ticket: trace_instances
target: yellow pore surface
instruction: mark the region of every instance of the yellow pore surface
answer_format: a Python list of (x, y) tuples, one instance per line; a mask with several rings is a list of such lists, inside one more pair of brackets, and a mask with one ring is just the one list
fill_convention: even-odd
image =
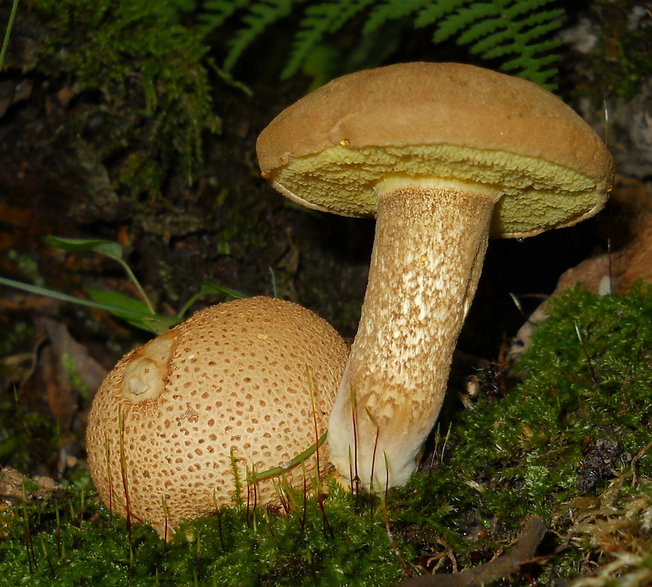
[(554, 227), (570, 226), (593, 214), (603, 206), (608, 194), (603, 186), (597, 186), (595, 180), (567, 167), (541, 159), (501, 151), (476, 149), (442, 144), (404, 147), (377, 147), (349, 148), (344, 140), (342, 145), (330, 147), (317, 154), (292, 159), (286, 164), (268, 173), (267, 177), (279, 191), (289, 198), (308, 207), (349, 216), (375, 216), (377, 198), (375, 187), (379, 182), (389, 177), (423, 178), (432, 177), (434, 186), (440, 181), (456, 180), (495, 189), (502, 194), (494, 212), (491, 231), (492, 236), (513, 237), (530, 236)]

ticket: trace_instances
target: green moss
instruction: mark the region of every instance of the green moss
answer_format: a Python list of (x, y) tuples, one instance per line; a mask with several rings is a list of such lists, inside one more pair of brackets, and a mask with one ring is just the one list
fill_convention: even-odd
[[(222, 585), (245, 584), (277, 585), (282, 584), (302, 585), (316, 583), (326, 585), (341, 584), (346, 578), (355, 577), (363, 584), (376, 585), (393, 585), (400, 576), (400, 567), (389, 547), (381, 513), (377, 508), (370, 509), (368, 498), (355, 499), (332, 484), (322, 513), (315, 499), (309, 499), (304, 506), (301, 497), (288, 515), (275, 515), (262, 510), (251, 512), (228, 510), (217, 516), (183, 526), (175, 539), (175, 545), (187, 543), (190, 536), (193, 550), (201, 542), (200, 580), (215, 580)], [(185, 557), (176, 564), (187, 565), (189, 560)]]
[(23, 471), (30, 471), (42, 466), (46, 468), (55, 466), (60, 446), (61, 439), (59, 426), (51, 419), (37, 412), (28, 410), (20, 398), (18, 389), (15, 384), (11, 384), (4, 388), (0, 389), (0, 465), (5, 466), (10, 466)]
[[(549, 519), (561, 504), (584, 493), (590, 494), (604, 487), (612, 476), (611, 468), (625, 475), (635, 466), (638, 475), (648, 477), (652, 472), (652, 458), (644, 456), (633, 463), (632, 458), (648, 448), (652, 430), (652, 289), (636, 288), (628, 295), (598, 297), (576, 288), (552, 300), (548, 307), (549, 318), (537, 329), (531, 346), (510, 375), (519, 379), (515, 387), (501, 399), (485, 401), (456, 421), (446, 474), (456, 470), (463, 482), (475, 483), (475, 496), (465, 489), (455, 498), (487, 520), (496, 519), (513, 524), (529, 513), (537, 513)], [(600, 445), (601, 440), (616, 443), (622, 453), (606, 471), (594, 472), (603, 476), (591, 490), (582, 491), (583, 463), (588, 460), (585, 454)]]
[(166, 546), (147, 525), (136, 525), (129, 530), (124, 520), (112, 518), (105, 509), (87, 496), (78, 485), (69, 486), (66, 497), (46, 504), (26, 505), (3, 517), (2, 528), (10, 535), (0, 542), (0, 569), (9, 584), (41, 585), (56, 579), (68, 584), (128, 585), (171, 584), (244, 585), (269, 585), (340, 584), (348, 577), (357, 577), (362, 585), (393, 585), (400, 577), (400, 567), (389, 546), (380, 509), (370, 509), (366, 498), (354, 499), (332, 485), (326, 514), (322, 513), (315, 500), (308, 500), (304, 507), (301, 502), (286, 516), (269, 513), (262, 509), (247, 512), (246, 508), (226, 510), (219, 514), (184, 524)]
[[(414, 476), (409, 485), (374, 498), (364, 494), (352, 496), (331, 482), (321, 501), (294, 493), (289, 515), (249, 509), (243, 504), (182, 525), (170, 544), (164, 544), (148, 526), (127, 527), (126, 522), (111, 517), (89, 492), (88, 478), (78, 472), (64, 499), (16, 507), (2, 514), (7, 539), (0, 541), (0, 574), (11, 582), (38, 586), (57, 579), (63, 584), (134, 585), (169, 584), (242, 585), (333, 585), (338, 584), (397, 585), (405, 569), (411, 571), (430, 559), (429, 570), (439, 563), (438, 573), (478, 565), (508, 547), (526, 515), (539, 514), (549, 522), (550, 555), (529, 571), (543, 584), (585, 573), (610, 560), (603, 552), (625, 552), (632, 563), (618, 572), (632, 572), (649, 564), (650, 539), (645, 516), (652, 502), (652, 458), (648, 454), (652, 425), (652, 289), (639, 287), (626, 296), (595, 296), (576, 288), (550, 301), (548, 319), (538, 327), (531, 346), (509, 375), (505, 392), (480, 398), (473, 409), (454, 414), (449, 434), (436, 436), (435, 451), (427, 456), (428, 467)], [(607, 440), (620, 446), (612, 462), (589, 487), (581, 483), (597, 447), (607, 451)]]
[(39, 270), (38, 264), (36, 260), (27, 254), (21, 252), (14, 249), (10, 249), (7, 254), (7, 258), (13, 262), (19, 272), (30, 280), (34, 285), (41, 286), (45, 285), (44, 279)]
[(80, 152), (89, 155), (88, 165), (92, 167), (96, 159), (117, 163), (114, 181), (125, 193), (157, 195), (172, 171), (179, 172), (190, 182), (202, 158), (202, 132), (219, 130), (219, 121), (213, 113), (206, 58), (207, 48), (192, 31), (182, 25), (174, 0), (167, 0), (153, 3), (146, 0), (33, 0), (29, 5), (33, 17), (46, 28), (42, 41), (28, 56), (8, 65), (43, 74), (56, 91), (64, 87), (83, 105), (70, 118), (68, 131), (77, 136)]

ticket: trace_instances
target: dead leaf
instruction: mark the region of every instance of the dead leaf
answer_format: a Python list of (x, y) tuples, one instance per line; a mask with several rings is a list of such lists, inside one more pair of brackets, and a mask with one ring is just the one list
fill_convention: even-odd
[(59, 485), (50, 477), (38, 476), (31, 478), (10, 467), (3, 467), (0, 471), (0, 498), (6, 503), (11, 504), (21, 502), (31, 503), (37, 500), (45, 500), (52, 496), (56, 496), (65, 493), (65, 488)]
[(52, 415), (65, 431), (72, 429), (75, 422), (83, 425), (92, 397), (107, 373), (106, 369), (90, 356), (86, 348), (71, 336), (66, 325), (48, 317), (40, 317), (36, 319), (39, 330), (32, 371), (20, 387), (20, 396), (30, 408), (42, 413)]

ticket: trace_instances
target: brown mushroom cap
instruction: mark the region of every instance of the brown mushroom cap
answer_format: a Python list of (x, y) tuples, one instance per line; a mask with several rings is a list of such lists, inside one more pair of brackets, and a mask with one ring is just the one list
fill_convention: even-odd
[[(88, 465), (101, 499), (111, 510), (135, 521), (147, 520), (162, 534), (171, 533), (181, 520), (214, 511), (216, 506), (232, 504), (235, 487), (231, 453), (243, 482), (249, 469), (259, 473), (286, 463), (315, 443), (316, 439), (307, 369), (310, 375), (319, 434), (323, 435), (348, 353), (345, 343), (330, 325), (306, 308), (286, 301), (261, 296), (216, 305), (195, 313), (190, 319), (123, 357), (105, 379), (93, 401), (87, 432)], [(256, 484), (256, 498), (259, 505), (279, 499), (272, 479)], [(300, 465), (283, 473), (290, 485), (303, 488), (303, 473)], [(315, 455), (305, 461), (307, 475), (315, 476)], [(320, 448), (320, 465), (327, 464), (325, 449)], [(247, 499), (246, 482), (242, 498)]]
[(386, 176), (435, 177), (483, 185), (503, 195), (495, 208), (491, 229), (492, 236), (531, 236), (550, 228), (572, 225), (598, 212), (606, 201), (613, 174), (612, 157), (586, 122), (554, 95), (531, 82), (470, 65), (451, 63), (406, 63), (357, 72), (334, 80), (308, 95), (279, 114), (258, 137), (257, 151), (262, 174), (284, 195), (308, 207), (350, 216), (374, 216), (376, 211), (375, 185)]

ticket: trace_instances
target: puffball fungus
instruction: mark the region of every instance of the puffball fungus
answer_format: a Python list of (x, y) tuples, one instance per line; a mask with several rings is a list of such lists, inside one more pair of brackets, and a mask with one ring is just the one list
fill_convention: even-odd
[[(285, 464), (314, 445), (325, 429), (348, 352), (344, 341), (326, 321), (297, 304), (272, 298), (256, 297), (219, 304), (197, 312), (188, 320), (123, 357), (105, 379), (93, 400), (86, 437), (89, 469), (100, 497), (109, 509), (135, 521), (148, 521), (163, 536), (169, 537), (182, 519), (196, 517), (232, 503), (235, 492), (234, 466), (243, 485), (241, 498), (247, 499), (247, 477)], [(251, 496), (260, 505), (278, 500), (278, 477), (258, 481)], [(282, 477), (291, 485), (303, 488), (303, 470), (301, 465), (286, 470)], [(316, 454), (305, 460), (305, 475), (317, 477)], [(328, 461), (325, 454), (319, 454), (322, 473)]]
[(467, 65), (451, 63), (406, 63), (357, 72), (331, 81), (280, 113), (258, 137), (257, 151), (262, 174), (283, 195), (310, 208), (351, 216), (377, 216), (376, 232), (361, 319), (330, 420), (328, 436), (329, 453), (338, 473), (348, 478), (353, 470), (363, 485), (381, 487), (404, 484), (415, 469), (419, 452), (437, 417), (442, 403), (456, 340), (475, 293), (489, 237), (527, 237), (555, 227), (570, 226), (597, 213), (605, 204), (613, 177), (613, 164), (608, 151), (589, 125), (553, 94), (526, 80)]

